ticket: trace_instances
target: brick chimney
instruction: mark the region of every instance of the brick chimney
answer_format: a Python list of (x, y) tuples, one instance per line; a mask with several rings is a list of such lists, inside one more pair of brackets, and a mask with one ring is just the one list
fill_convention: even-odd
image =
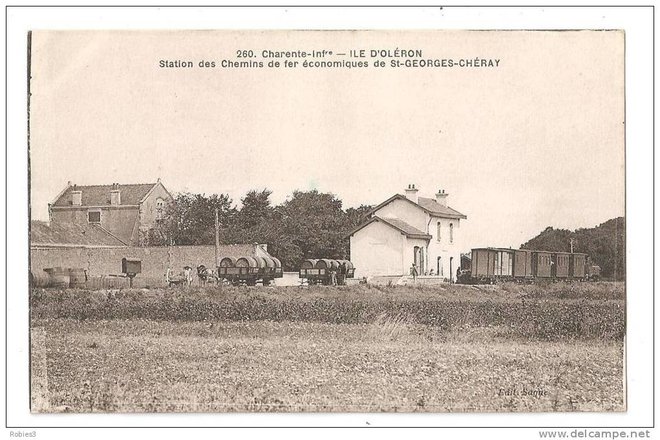
[(112, 188), (110, 192), (110, 195), (111, 205), (120, 205), (121, 203), (121, 195), (118, 183), (113, 183)]
[(82, 204), (82, 191), (78, 190), (77, 185), (74, 184), (72, 188), (71, 195), (72, 201), (72, 205), (77, 206), (81, 206)]
[(415, 188), (415, 184), (409, 184), (405, 191), (405, 194), (408, 199), (417, 204), (418, 202), (418, 193), (417, 195), (418, 190)]
[(448, 196), (448, 193), (445, 193), (445, 190), (439, 190), (436, 194), (436, 202), (444, 207), (447, 207), (447, 202), (446, 200)]

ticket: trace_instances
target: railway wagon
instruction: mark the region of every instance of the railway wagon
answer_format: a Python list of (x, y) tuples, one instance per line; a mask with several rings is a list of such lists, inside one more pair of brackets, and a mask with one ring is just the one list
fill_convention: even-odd
[(585, 280), (590, 279), (598, 279), (600, 272), (598, 266), (590, 266), (588, 255), (580, 253), (555, 252), (536, 250), (497, 248), (474, 248), (472, 252), (471, 271), (464, 273), (457, 282), (464, 283), (493, 283), (499, 280), (527, 281), (538, 280), (571, 279)]
[(532, 251), (532, 272), (534, 277), (540, 279), (549, 278), (553, 277), (552, 265), (553, 267), (552, 255), (550, 252), (542, 251)]
[(519, 249), (514, 251), (514, 256), (513, 277), (520, 279), (530, 279), (534, 276), (532, 270), (532, 260), (533, 256), (531, 251), (527, 250)]
[(338, 285), (346, 285), (346, 278), (354, 278), (355, 269), (352, 263), (348, 260), (318, 259), (306, 259), (301, 265), (299, 272), (299, 277), (303, 283), (305, 280), (310, 285), (318, 284), (323, 285), (329, 285), (333, 284), (332, 276), (334, 271), (335, 278)]
[(281, 262), (277, 258), (270, 256), (252, 256), (228, 257), (221, 258), (217, 270), (219, 279), (225, 280), (233, 285), (239, 285), (243, 284), (251, 286), (261, 283), (266, 286), (270, 284), (275, 278), (281, 278), (283, 274)]
[(580, 278), (585, 276), (586, 272), (586, 255), (582, 254), (569, 254), (569, 276), (576, 277)]
[(570, 260), (570, 253), (558, 252), (552, 254), (552, 270), (554, 277), (561, 279), (569, 278)]
[(477, 282), (486, 283), (491, 283), (500, 278), (512, 278), (514, 273), (515, 252), (511, 249), (491, 248), (477, 248), (472, 250), (472, 269), (470, 277)]

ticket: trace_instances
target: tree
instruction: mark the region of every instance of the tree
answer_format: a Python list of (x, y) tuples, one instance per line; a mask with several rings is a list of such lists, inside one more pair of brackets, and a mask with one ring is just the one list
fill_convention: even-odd
[(253, 243), (266, 244), (270, 254), (280, 260), (284, 268), (288, 270), (296, 268), (297, 263), (301, 257), (301, 251), (284, 231), (281, 213), (271, 205), (270, 199), (271, 191), (266, 188), (260, 191), (250, 190), (242, 200), (242, 208), (234, 215), (228, 243)]
[(209, 245), (214, 243), (215, 208), (220, 212), (220, 242), (224, 244), (251, 243), (267, 244), (269, 253), (280, 260), (285, 270), (296, 270), (305, 258), (322, 258), (345, 259), (348, 254), (348, 233), (366, 219), (371, 207), (364, 205), (344, 211), (340, 200), (333, 195), (316, 191), (294, 191), (290, 199), (278, 206), (273, 206), (270, 201), (271, 191), (267, 189), (249, 191), (241, 200), (241, 209), (236, 209), (227, 195), (212, 195), (184, 193), (178, 194), (170, 205), (166, 207), (163, 219), (144, 236), (143, 244), (154, 245)]
[(537, 236), (522, 245), (521, 248), (565, 252), (569, 252), (571, 239), (573, 239), (574, 247), (574, 252), (585, 253), (591, 257), (592, 263), (600, 266), (604, 277), (620, 280), (625, 279), (626, 264), (625, 259), (625, 218), (619, 217), (607, 221), (593, 228), (582, 228), (575, 231), (547, 228)]
[(270, 196), (273, 192), (267, 189), (260, 190), (262, 191), (250, 190), (242, 200), (242, 207), (235, 217), (236, 221), (236, 225), (244, 229), (252, 228), (271, 220), (274, 214), (274, 209), (271, 205)]
[(363, 204), (356, 208), (347, 208), (346, 213), (347, 221), (349, 229), (352, 229), (358, 226), (367, 220), (368, 215), (372, 210), (374, 206), (368, 205)]
[(312, 190), (307, 192), (294, 191), (292, 197), (277, 208), (283, 225), (283, 233), (288, 237), (292, 243), (300, 249), (301, 254), (296, 262), (297, 267), (304, 258), (331, 258), (344, 259), (348, 253), (348, 241), (345, 235), (349, 231), (346, 214), (342, 209), (342, 202), (333, 195)]
[(225, 194), (207, 196), (204, 194), (178, 193), (173, 201), (165, 207), (163, 218), (147, 235), (150, 244), (155, 245), (209, 245), (215, 243), (215, 210), (218, 209), (221, 228), (221, 238), (230, 236), (227, 226), (231, 224), (233, 217), (236, 213), (236, 209), (232, 207), (232, 200)]

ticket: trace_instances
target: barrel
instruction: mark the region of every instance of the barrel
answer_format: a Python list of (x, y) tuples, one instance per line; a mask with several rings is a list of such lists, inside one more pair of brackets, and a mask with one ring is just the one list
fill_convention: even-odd
[(75, 288), (81, 288), (85, 287), (87, 279), (84, 269), (80, 268), (70, 268), (68, 272), (69, 272), (70, 282), (70, 287)]
[(346, 269), (349, 270), (354, 268), (353, 264), (348, 260), (339, 260), (337, 261), (341, 264), (345, 264), (346, 265)]
[(49, 287), (64, 288), (69, 287), (70, 281), (70, 277), (68, 271), (64, 271), (61, 267), (52, 268), (44, 269), (49, 275), (49, 281), (48, 283)]
[(261, 257), (257, 257), (260, 258), (262, 260), (263, 266), (264, 267), (271, 269), (276, 267), (274, 262), (273, 259), (267, 256), (263, 256)]
[(335, 260), (327, 259), (319, 259), (316, 264), (316, 268), (321, 269), (336, 269), (339, 267), (339, 263)]
[(50, 278), (49, 274), (43, 271), (30, 271), (30, 275), (31, 287), (44, 288), (49, 287)]
[(305, 259), (301, 265), (302, 270), (303, 269), (308, 269), (315, 268), (318, 261), (319, 260), (313, 259)]
[(253, 257), (247, 256), (243, 256), (245, 257), (241, 257), (236, 260), (236, 267), (260, 267), (261, 263), (258, 263), (256, 259)]
[(235, 257), (225, 257), (220, 260), (219, 266), (220, 264), (220, 267), (235, 267), (236, 265), (236, 261), (237, 261)]

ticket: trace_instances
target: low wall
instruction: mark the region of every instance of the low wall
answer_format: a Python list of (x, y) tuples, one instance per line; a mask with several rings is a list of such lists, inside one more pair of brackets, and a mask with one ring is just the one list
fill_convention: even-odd
[[(31, 249), (31, 271), (36, 272), (51, 267), (74, 268), (86, 269), (89, 277), (96, 277), (114, 274), (121, 274), (121, 258), (140, 259), (142, 272), (134, 278), (134, 287), (157, 287), (166, 285), (165, 276), (168, 267), (176, 273), (181, 272), (186, 265), (195, 268), (201, 264), (211, 268), (215, 267), (215, 246), (174, 246), (170, 247), (137, 247), (115, 248), (69, 248)], [(196, 271), (193, 282), (197, 283)]]

